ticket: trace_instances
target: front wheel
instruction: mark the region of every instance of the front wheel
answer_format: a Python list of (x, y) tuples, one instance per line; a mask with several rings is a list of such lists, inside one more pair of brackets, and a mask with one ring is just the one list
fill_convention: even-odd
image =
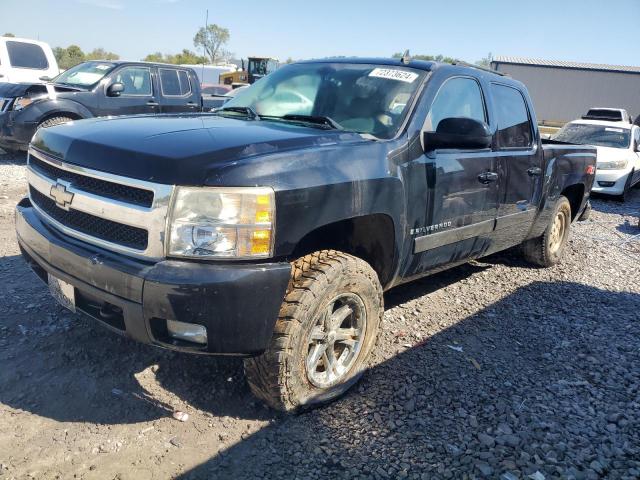
[(617, 198), (617, 200), (621, 202), (625, 202), (627, 198), (628, 193), (631, 187), (631, 183), (634, 175), (634, 171), (632, 170), (628, 175), (623, 190), (622, 194), (620, 194)]
[(270, 345), (261, 356), (245, 360), (244, 364), (247, 381), (253, 393), (273, 408), (283, 411), (296, 411), (321, 405), (341, 396), (360, 378), (367, 359), (375, 343), (384, 308), (381, 285), (375, 272), (365, 261), (339, 251), (325, 250), (305, 256), (293, 262), (291, 278)]
[(69, 117), (63, 116), (55, 116), (57, 117), (53, 117), (41, 122), (38, 126), (38, 128), (46, 128), (58, 125), (72, 121), (73, 119)]
[(555, 206), (549, 222), (542, 236), (525, 241), (522, 245), (524, 256), (526, 260), (539, 266), (548, 267), (555, 265), (559, 262), (564, 251), (568, 239), (572, 216), (570, 203), (566, 197), (560, 196)]

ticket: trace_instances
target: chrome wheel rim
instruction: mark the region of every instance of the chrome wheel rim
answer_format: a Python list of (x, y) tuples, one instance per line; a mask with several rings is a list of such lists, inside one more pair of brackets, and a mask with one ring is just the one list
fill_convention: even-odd
[(556, 253), (560, 248), (562, 244), (564, 238), (566, 225), (566, 220), (565, 213), (561, 211), (556, 216), (552, 228), (550, 235), (550, 243), (549, 248), (552, 253)]
[(306, 362), (306, 372), (310, 383), (319, 388), (328, 388), (341, 382), (348, 374), (358, 358), (366, 332), (366, 312), (363, 301), (356, 295), (352, 293), (344, 293), (333, 298), (320, 315), (309, 335)]

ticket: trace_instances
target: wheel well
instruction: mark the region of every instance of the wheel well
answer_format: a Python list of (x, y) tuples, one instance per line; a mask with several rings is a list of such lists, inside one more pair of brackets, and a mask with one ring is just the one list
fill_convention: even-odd
[(352, 218), (322, 226), (304, 236), (297, 245), (292, 255), (295, 259), (318, 250), (333, 249), (354, 255), (368, 262), (376, 272), (383, 287), (391, 280), (393, 267), (395, 238), (393, 222), (389, 216), (384, 214), (374, 214), (365, 216)]
[(567, 187), (562, 191), (561, 195), (565, 196), (569, 201), (571, 208), (572, 221), (574, 220), (580, 208), (584, 196), (584, 192), (585, 188), (583, 184), (576, 184)]
[(66, 117), (70, 118), (74, 120), (79, 120), (84, 118), (76, 113), (61, 111), (58, 112), (55, 112), (49, 113), (41, 119), (38, 123), (39, 124), (40, 124), (50, 119), (57, 117)]

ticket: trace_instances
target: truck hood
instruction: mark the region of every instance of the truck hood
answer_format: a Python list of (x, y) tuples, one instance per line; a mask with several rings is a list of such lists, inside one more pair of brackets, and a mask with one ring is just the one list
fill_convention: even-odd
[(58, 85), (51, 83), (46, 84), (44, 83), (0, 83), (0, 98), (12, 98), (44, 94), (54, 92), (61, 93), (74, 91), (78, 91), (79, 89)]
[(129, 117), (90, 119), (72, 122), (54, 127), (38, 130), (32, 141), (32, 146), (65, 162), (88, 168), (142, 180), (168, 184), (191, 185), (204, 185), (214, 170), (235, 165), (241, 162), (258, 161), (264, 156), (303, 149), (324, 147), (340, 144), (370, 142), (358, 134), (327, 130), (277, 122), (233, 119), (210, 114), (186, 115), (148, 115)]

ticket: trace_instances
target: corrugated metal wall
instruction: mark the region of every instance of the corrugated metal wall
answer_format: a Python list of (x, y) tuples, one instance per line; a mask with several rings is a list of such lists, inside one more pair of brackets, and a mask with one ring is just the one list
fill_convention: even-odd
[(495, 63), (493, 68), (506, 73), (525, 84), (530, 92), (535, 108), (538, 121), (565, 122), (578, 118), (586, 113), (588, 108), (595, 107), (625, 108), (635, 118), (640, 115), (640, 74), (631, 73), (588, 70)]

